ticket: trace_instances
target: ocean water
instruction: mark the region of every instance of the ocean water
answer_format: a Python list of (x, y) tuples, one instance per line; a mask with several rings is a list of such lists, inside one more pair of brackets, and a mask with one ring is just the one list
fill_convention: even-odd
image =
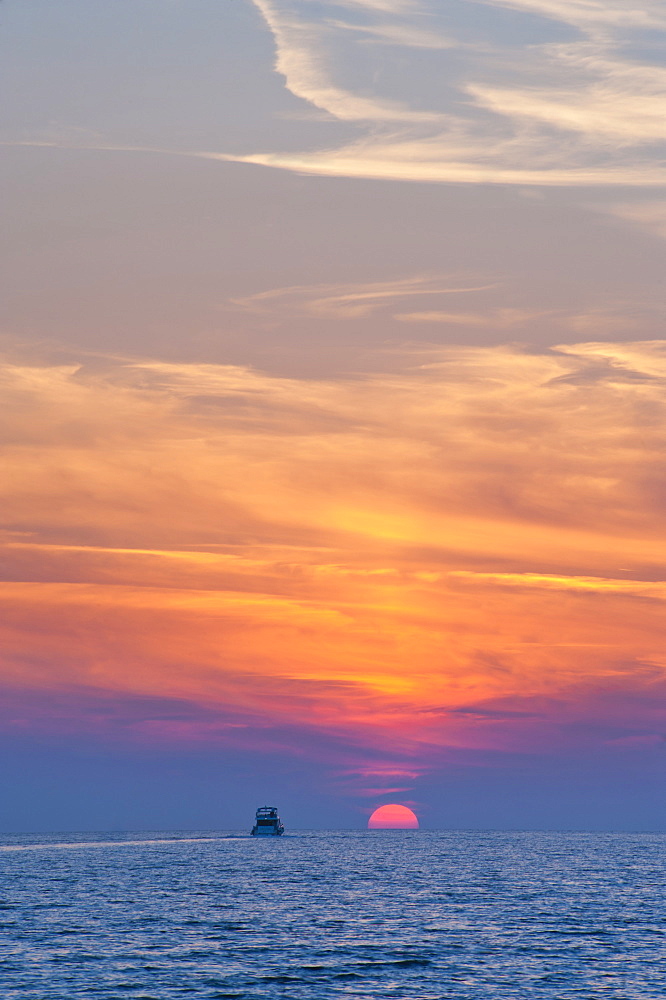
[(457, 1000), (604, 998), (618, 1000), (666, 997), (666, 836), (641, 834), (320, 831), (292, 832), (282, 838), (260, 840), (229, 833), (4, 836), (0, 841), (0, 997), (19, 1000), (222, 998), (259, 998)]

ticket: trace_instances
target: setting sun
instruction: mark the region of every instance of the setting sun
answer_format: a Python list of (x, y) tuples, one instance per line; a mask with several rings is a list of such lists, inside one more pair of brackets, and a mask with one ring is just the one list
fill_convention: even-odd
[(412, 810), (405, 806), (397, 804), (388, 804), (378, 808), (373, 812), (368, 821), (368, 829), (376, 830), (385, 829), (418, 829), (419, 825), (418, 818)]

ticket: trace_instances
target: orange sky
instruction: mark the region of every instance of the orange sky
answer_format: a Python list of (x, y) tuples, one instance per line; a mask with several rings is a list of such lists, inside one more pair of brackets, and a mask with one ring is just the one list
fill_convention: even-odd
[[(666, 353), (660, 343), (584, 345), (534, 353), (515, 348), (451, 348), (405, 357), (403, 372), (331, 381), (282, 378), (240, 368), (97, 357), (82, 365), (5, 366), (2, 397), (14, 431), (5, 448), (3, 566), (5, 680), (30, 689), (99, 689), (128, 694), (159, 693), (287, 724), (340, 734), (347, 740), (398, 755), (449, 747), (516, 749), (547, 747), (558, 740), (556, 725), (580, 717), (609, 723), (609, 739), (630, 738), (636, 727), (650, 739), (650, 692), (664, 687), (663, 486), (655, 460), (663, 441)], [(617, 705), (596, 702), (607, 691), (640, 700), (615, 735)]]

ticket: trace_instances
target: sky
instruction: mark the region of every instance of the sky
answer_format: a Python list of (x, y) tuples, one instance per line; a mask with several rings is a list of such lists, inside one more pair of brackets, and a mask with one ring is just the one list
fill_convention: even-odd
[(664, 0), (150, 0), (5, 0), (0, 7), (2, 245), (0, 559), (0, 830), (249, 828), (256, 806), (276, 803), (287, 827), (364, 827), (374, 808), (394, 801), (414, 810), (422, 827), (665, 830), (666, 344), (663, 331), (666, 174), (663, 157), (666, 9)]

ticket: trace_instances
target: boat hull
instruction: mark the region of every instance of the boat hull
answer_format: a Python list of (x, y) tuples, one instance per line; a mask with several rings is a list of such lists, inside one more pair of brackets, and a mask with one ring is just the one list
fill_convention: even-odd
[(251, 836), (281, 836), (284, 832), (284, 826), (279, 816), (277, 808), (273, 806), (262, 806), (257, 809), (255, 819), (255, 823), (251, 831)]

